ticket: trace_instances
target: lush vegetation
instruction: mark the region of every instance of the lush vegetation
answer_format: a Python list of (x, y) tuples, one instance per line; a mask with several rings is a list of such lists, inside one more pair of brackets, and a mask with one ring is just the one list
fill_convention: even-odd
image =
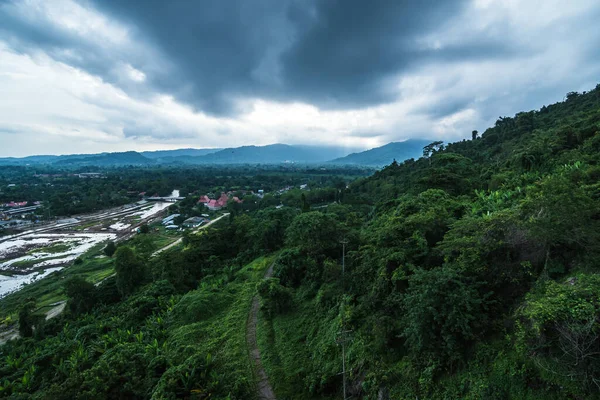
[[(244, 333), (252, 296), (259, 294), (262, 306), (258, 335), (264, 366), (280, 399), (341, 398), (341, 357), (344, 344), (349, 394), (355, 398), (576, 399), (599, 398), (600, 389), (600, 244), (600, 86), (588, 93), (569, 93), (565, 102), (502, 119), (474, 140), (427, 146), (421, 159), (392, 164), (371, 176), (346, 185), (345, 179), (328, 177), (319, 190), (291, 191), (288, 207), (274, 208), (281, 201), (237, 208), (230, 205), (230, 217), (201, 233), (185, 235), (182, 246), (154, 257), (142, 243), (128, 242), (108, 250), (117, 274), (96, 286), (76, 277), (63, 283), (69, 304), (64, 314), (45, 322), (26, 298), (19, 302), (21, 337), (1, 348), (0, 394), (17, 398), (254, 398), (257, 391)], [(274, 261), (273, 278), (260, 279)], [(195, 207), (182, 201), (176, 208), (186, 211)], [(215, 176), (212, 189), (223, 185)], [(153, 172), (132, 170), (131, 176)]]
[[(287, 231), (286, 250), (275, 266), (275, 276), (292, 299), (285, 310), (265, 315), (260, 335), (265, 361), (277, 391), (285, 398), (340, 397), (342, 332), (349, 331), (346, 350), (350, 394), (366, 398), (469, 398), (473, 399), (536, 398), (596, 398), (600, 390), (600, 289), (598, 277), (600, 218), (600, 86), (587, 94), (569, 94), (566, 102), (500, 120), (479, 138), (446, 145), (436, 144), (426, 149), (422, 158), (388, 166), (374, 176), (353, 183), (343, 197), (343, 204), (298, 217)], [(347, 242), (345, 279), (340, 278), (341, 245), (335, 241), (344, 238)], [(303, 218), (302, 228), (295, 224)]]

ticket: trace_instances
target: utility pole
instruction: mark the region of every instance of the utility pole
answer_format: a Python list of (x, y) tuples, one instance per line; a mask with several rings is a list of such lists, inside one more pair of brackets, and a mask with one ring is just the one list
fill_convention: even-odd
[(339, 242), (343, 245), (342, 264), (342, 304), (341, 302), (342, 322), (341, 340), (342, 348), (342, 365), (343, 387), (343, 399), (346, 400), (347, 398), (347, 391), (345, 357), (346, 333), (347, 333), (345, 323), (345, 247), (348, 242), (345, 238)]

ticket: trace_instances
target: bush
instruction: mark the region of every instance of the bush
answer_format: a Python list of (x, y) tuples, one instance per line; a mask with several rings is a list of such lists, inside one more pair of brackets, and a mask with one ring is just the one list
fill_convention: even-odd
[(114, 254), (116, 250), (116, 245), (113, 241), (109, 241), (104, 249), (104, 253), (109, 257), (112, 257)]
[(262, 307), (268, 316), (272, 316), (277, 313), (283, 313), (289, 310), (292, 303), (291, 293), (288, 289), (280, 285), (278, 278), (267, 278), (257, 284), (257, 290), (262, 300)]
[(68, 298), (68, 306), (73, 314), (78, 314), (88, 312), (93, 308), (96, 303), (97, 298), (96, 293), (96, 288), (93, 284), (88, 282), (84, 279), (79, 277), (73, 277), (68, 280), (65, 285), (65, 292)]
[(486, 312), (489, 302), (486, 296), (481, 296), (478, 292), (475, 284), (469, 282), (456, 271), (448, 267), (441, 267), (430, 271), (418, 270), (409, 279), (409, 287), (403, 301), (404, 311), (403, 323), (404, 327), (402, 335), (406, 340), (406, 345), (414, 356), (422, 359), (427, 357), (436, 361), (450, 363), (462, 360), (464, 351), (485, 329), (488, 319)]

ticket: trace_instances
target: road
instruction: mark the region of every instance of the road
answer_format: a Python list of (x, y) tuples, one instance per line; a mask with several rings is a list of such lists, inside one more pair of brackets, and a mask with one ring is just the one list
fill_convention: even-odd
[[(151, 255), (152, 257), (157, 255), (169, 249), (178, 245), (182, 242), (183, 238), (178, 239), (172, 243), (156, 251)], [(218, 221), (223, 218), (229, 215), (229, 213), (225, 213), (219, 217), (200, 227), (191, 233), (196, 233), (203, 229), (205, 229)]]

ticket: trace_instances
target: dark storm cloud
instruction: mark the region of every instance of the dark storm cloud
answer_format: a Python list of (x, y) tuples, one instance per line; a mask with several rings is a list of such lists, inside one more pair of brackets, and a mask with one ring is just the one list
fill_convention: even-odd
[(386, 80), (421, 62), (438, 58), (481, 57), (494, 52), (494, 46), (481, 47), (480, 42), (442, 51), (419, 48), (415, 40), (431, 31), (439, 28), (462, 10), (466, 0), (452, 0), (441, 2), (436, 0), (318, 1), (267, 0), (254, 2), (241, 0), (219, 1), (175, 1), (149, 0), (141, 2), (111, 0), (95, 2), (98, 9), (135, 28), (136, 40), (155, 47), (176, 67), (169, 75), (148, 73), (148, 82), (159, 90), (170, 93), (202, 110), (218, 113), (234, 111), (232, 99), (243, 97), (262, 97), (282, 101), (302, 101), (327, 108), (347, 108), (373, 105), (393, 101), (396, 94), (386, 89)]
[(306, 100), (335, 107), (362, 106), (394, 100), (394, 94), (385, 90), (386, 79), (402, 72), (411, 65), (417, 65), (422, 57), (432, 57), (431, 52), (418, 47), (415, 40), (441, 26), (462, 10), (465, 1), (456, 0), (440, 2), (435, 0), (403, 0), (389, 1), (383, 0), (366, 2), (359, 0), (346, 1), (320, 1), (314, 9), (303, 7), (303, 3), (297, 3), (290, 13), (292, 19), (299, 27), (299, 36), (293, 45), (283, 54), (282, 61), (286, 81), (296, 96)]
[[(53, 24), (48, 20), (31, 17), (25, 18), (19, 12), (18, 7), (20, 3), (10, 0), (0, 1), (0, 39), (6, 41), (14, 52), (25, 54), (35, 54), (39, 48), (49, 55), (52, 59), (83, 70), (93, 75), (100, 76), (107, 82), (116, 84), (132, 94), (143, 88), (136, 88), (118, 74), (115, 68), (121, 60), (138, 58), (139, 63), (143, 62), (137, 54), (123, 53), (116, 48), (102, 47), (97, 43), (73, 34), (74, 33)], [(148, 93), (147, 89), (142, 91)]]
[[(207, 1), (183, 1), (167, 2), (160, 0), (150, 0), (142, 2), (116, 1), (98, 1), (96, 5), (101, 10), (127, 24), (135, 27), (135, 38), (142, 43), (155, 47), (175, 66), (175, 71), (167, 76), (148, 75), (149, 83), (161, 91), (174, 94), (177, 98), (192, 104), (201, 110), (218, 113), (232, 111), (232, 96), (259, 96), (274, 90), (275, 82), (266, 70), (268, 79), (261, 78), (261, 68), (266, 69), (269, 52), (285, 41), (288, 28), (285, 24), (286, 1), (268, 1), (250, 2), (243, 0), (234, 0), (221, 2)], [(147, 71), (146, 66), (141, 66), (143, 71)]]
[[(128, 27), (129, 33), (139, 45), (136, 50), (100, 45), (39, 21), (24, 21), (11, 14), (11, 2), (0, 2), (0, 16), (3, 20), (0, 37), (8, 38), (13, 48), (24, 51), (32, 47), (39, 47), (56, 59), (96, 75), (138, 97), (157, 91), (170, 94), (202, 111), (218, 114), (239, 113), (237, 98), (258, 97), (281, 101), (300, 101), (326, 108), (343, 109), (375, 105), (395, 101), (398, 94), (387, 81), (421, 64), (442, 60), (447, 62), (505, 56), (510, 52), (495, 38), (466, 39), (460, 43), (437, 50), (421, 47), (419, 39), (439, 29), (463, 11), (467, 0), (377, 0), (366, 2), (359, 0), (333, 0), (321, 1), (287, 0), (170, 1), (158, 0), (132, 1), (110, 0), (87, 0), (83, 5), (92, 6)], [(125, 61), (143, 72), (147, 78), (142, 86), (126, 78), (117, 67)]]

